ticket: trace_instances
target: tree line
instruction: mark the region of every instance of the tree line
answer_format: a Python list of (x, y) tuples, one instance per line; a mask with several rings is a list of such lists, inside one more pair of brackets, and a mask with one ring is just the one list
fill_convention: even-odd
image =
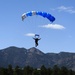
[(21, 67), (17, 66), (14, 68), (12, 68), (12, 65), (8, 65), (8, 67), (6, 68), (0, 67), (0, 75), (75, 75), (75, 71), (71, 69), (67, 69), (67, 68), (63, 66), (59, 68), (57, 65), (55, 65), (51, 68), (49, 68), (51, 67), (47, 68), (43, 65), (42, 64), (41, 68), (35, 68), (28, 66), (23, 67), (25, 68), (19, 68)]

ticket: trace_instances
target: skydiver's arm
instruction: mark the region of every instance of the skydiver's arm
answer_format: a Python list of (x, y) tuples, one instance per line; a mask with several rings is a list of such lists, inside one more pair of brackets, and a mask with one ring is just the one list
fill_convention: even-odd
[(38, 39), (41, 40), (41, 38)]

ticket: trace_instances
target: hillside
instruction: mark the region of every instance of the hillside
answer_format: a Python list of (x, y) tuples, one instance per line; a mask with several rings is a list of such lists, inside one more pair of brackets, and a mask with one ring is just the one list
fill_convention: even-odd
[(44, 53), (40, 50), (34, 47), (30, 48), (31, 49), (20, 48), (12, 46), (13, 47), (10, 47), (0, 50), (0, 67), (6, 67), (10, 64), (14, 67), (17, 65), (21, 67), (23, 67), (29, 65), (30, 66), (39, 68), (40, 67), (43, 65), (45, 65), (47, 67), (51, 67), (55, 65), (58, 65), (59, 67), (64, 66), (68, 67), (66, 68), (70, 68), (74, 70), (75, 70), (75, 53), (64, 52), (56, 53)]

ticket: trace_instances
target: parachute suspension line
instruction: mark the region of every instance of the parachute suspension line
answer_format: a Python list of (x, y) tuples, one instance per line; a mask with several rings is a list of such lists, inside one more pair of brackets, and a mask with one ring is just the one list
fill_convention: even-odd
[(37, 15), (35, 16), (34, 25), (34, 34), (38, 34), (37, 31), (38, 26), (37, 25), (38, 20), (37, 19)]
[[(36, 11), (29, 11), (31, 12), (27, 12), (22, 15), (22, 21), (26, 18), (30, 16), (32, 16), (37, 15), (38, 17), (38, 15), (43, 17), (44, 18), (48, 19), (49, 20), (51, 24), (55, 21), (55, 17), (50, 14), (46, 12)], [(35, 26), (35, 31), (36, 29), (36, 24)], [(36, 32), (35, 34), (37, 34)], [(35, 21), (35, 20), (34, 19), (34, 21)]]

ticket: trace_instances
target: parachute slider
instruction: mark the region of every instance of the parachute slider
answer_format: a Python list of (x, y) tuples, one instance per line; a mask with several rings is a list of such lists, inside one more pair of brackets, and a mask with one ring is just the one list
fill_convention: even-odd
[(41, 36), (39, 34), (35, 34), (35, 38), (39, 38)]

